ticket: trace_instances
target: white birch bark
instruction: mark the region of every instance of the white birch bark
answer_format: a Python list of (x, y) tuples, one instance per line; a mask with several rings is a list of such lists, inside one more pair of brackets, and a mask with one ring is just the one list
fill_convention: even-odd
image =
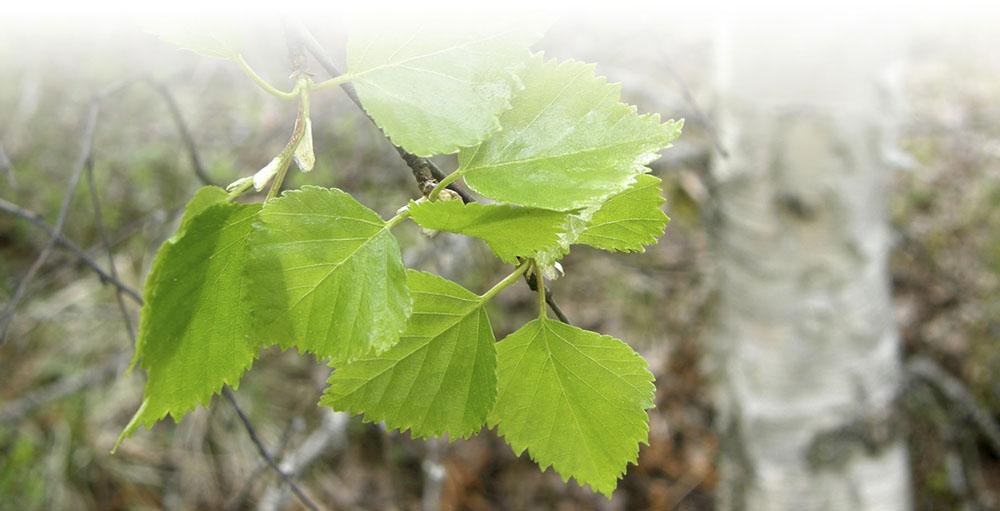
[(745, 20), (720, 34), (718, 42), (719, 126), (730, 158), (715, 160), (712, 174), (716, 208), (711, 223), (719, 291), (708, 340), (708, 368), (715, 384), (723, 449), (718, 509), (805, 511), (818, 510), (902, 510), (910, 508), (907, 452), (891, 411), (902, 381), (898, 338), (891, 306), (887, 267), (889, 235), (885, 212), (887, 173), (878, 160), (880, 112), (877, 77), (892, 56), (893, 40), (878, 36), (877, 27), (851, 27), (822, 19), (822, 26), (761, 25)]

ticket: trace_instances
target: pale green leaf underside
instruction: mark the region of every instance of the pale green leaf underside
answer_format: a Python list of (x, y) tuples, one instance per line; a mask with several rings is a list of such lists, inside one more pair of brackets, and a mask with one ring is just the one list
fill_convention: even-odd
[(435, 275), (411, 270), (408, 274), (408, 284), (414, 299), (412, 316), (399, 343), (384, 353), (365, 357), (335, 370), (321, 403), (339, 410), (363, 414), (367, 421), (384, 421), (389, 428), (411, 431), (417, 437), (448, 434), (450, 439), (470, 436), (482, 428), (496, 397), (496, 359), (495, 340), (482, 299), (458, 285)]
[(371, 352), (384, 350), (396, 343), (412, 308), (405, 283), (405, 272), (398, 244), (379, 216), (341, 190), (307, 186), (299, 190), (286, 192), (280, 197), (264, 204), (252, 238), (253, 256), (249, 274), (254, 289), (250, 302), (254, 326), (261, 338), (287, 348), (293, 346), (336, 363), (342, 363)]
[(607, 200), (593, 215), (577, 242), (610, 251), (631, 252), (643, 252), (645, 245), (655, 244), (658, 238), (662, 236), (669, 219), (661, 208), (664, 201), (661, 189), (661, 179), (645, 174), (637, 177), (636, 182), (623, 191)]
[(188, 50), (209, 57), (227, 59), (232, 57), (240, 51), (246, 36), (244, 27), (239, 23), (233, 23), (229, 20), (225, 23), (220, 23), (207, 19), (202, 21), (182, 20), (158, 20), (141, 23), (145, 31), (155, 35), (161, 39), (182, 49)]
[(168, 414), (178, 419), (199, 404), (205, 404), (225, 383), (236, 387), (243, 372), (251, 366), (259, 349), (250, 328), (249, 311), (241, 298), (246, 295), (248, 284), (244, 270), (248, 257), (248, 237), (260, 206), (221, 202), (205, 207), (213, 192), (199, 193), (188, 208), (202, 210), (184, 221), (178, 236), (163, 245), (157, 255), (147, 281), (137, 345), (138, 364), (147, 371), (144, 405), (125, 434), (142, 423), (148, 427)]
[(524, 88), (513, 97), (512, 108), (500, 116), (501, 129), (477, 147), (463, 148), (459, 154), (460, 168), (468, 185), (482, 195), (507, 203), (564, 211), (599, 205), (603, 200), (627, 187), (636, 175), (647, 171), (644, 165), (656, 159), (660, 151), (679, 135), (682, 122), (670, 121), (661, 124), (658, 115), (638, 115), (634, 107), (619, 102), (620, 86), (608, 84), (605, 78), (594, 76), (594, 66), (574, 61), (544, 62), (540, 54), (531, 59), (523, 76)]
[(519, 455), (525, 450), (543, 469), (552, 466), (565, 480), (571, 477), (595, 490), (610, 496), (629, 463), (637, 460), (639, 444), (646, 442), (648, 431), (647, 409), (654, 406), (653, 378), (644, 359), (624, 343), (616, 339), (541, 317), (525, 325), (498, 344), (499, 382), (497, 402), (489, 418), (490, 426), (498, 425), (498, 431)]
[(540, 251), (557, 244), (559, 235), (565, 230), (566, 213), (548, 210), (493, 204), (467, 203), (457, 200), (411, 202), (409, 210), (414, 221), (426, 228), (463, 234), (484, 240), (501, 260), (512, 263), (519, 257), (531, 257)]
[(347, 44), (348, 72), (365, 109), (393, 142), (410, 152), (422, 156), (453, 153), (461, 147), (477, 144), (499, 128), (497, 114), (510, 107), (509, 98), (518, 87), (517, 74), (528, 57), (528, 47), (541, 36), (536, 23), (510, 19), (502, 21), (485, 18), (466, 20), (441, 19), (435, 20), (406, 18), (395, 21), (382, 17), (372, 27), (359, 30), (350, 37)]

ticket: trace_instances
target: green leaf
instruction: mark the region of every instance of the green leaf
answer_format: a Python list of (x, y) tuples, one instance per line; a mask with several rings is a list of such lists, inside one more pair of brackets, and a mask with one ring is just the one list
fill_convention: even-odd
[(210, 205), (216, 193), (203, 189), (190, 204), (179, 234), (164, 244), (157, 254), (144, 291), (145, 304), (142, 308), (136, 357), (147, 373), (144, 404), (122, 435), (127, 437), (140, 423), (149, 427), (169, 413), (176, 421), (197, 405), (204, 404), (225, 384), (236, 387), (243, 372), (252, 365), (259, 348), (251, 332), (249, 311), (244, 302), (248, 284), (244, 270), (248, 256), (248, 238), (260, 206), (220, 202)]
[(518, 86), (517, 75), (528, 56), (528, 47), (541, 36), (532, 20), (514, 19), (499, 21), (488, 19), (455, 20), (450, 17), (392, 20), (383, 16), (370, 28), (358, 31), (349, 38), (347, 45), (348, 72), (365, 109), (394, 143), (417, 155), (426, 156), (456, 152), (459, 147), (477, 144), (500, 127), (496, 116), (510, 106), (509, 99)]
[(448, 434), (450, 439), (470, 436), (481, 429), (496, 398), (496, 357), (495, 340), (482, 299), (458, 285), (435, 275), (411, 270), (408, 274), (408, 285), (414, 297), (413, 312), (400, 342), (384, 354), (363, 358), (335, 370), (321, 403), (339, 410), (363, 414), (367, 421), (384, 421), (388, 427), (409, 430), (417, 437)]
[(383, 351), (396, 343), (410, 313), (411, 303), (405, 284), (405, 272), (398, 244), (380, 217), (341, 190), (307, 186), (266, 203), (255, 226), (250, 277), (254, 290), (251, 300), (254, 324), (261, 336), (286, 348), (294, 346), (339, 364), (374, 351)]
[(215, 186), (204, 186), (198, 190), (186, 206), (184, 211), (177, 231), (169, 241), (174, 242), (181, 236), (194, 217), (198, 215), (211, 206), (226, 201), (228, 197), (228, 193), (222, 188)]
[(640, 443), (645, 443), (648, 435), (648, 416), (645, 410), (654, 407), (653, 377), (643, 358), (619, 340), (542, 317), (529, 323), (498, 343), (499, 387), (497, 401), (489, 419), (518, 455), (526, 450), (542, 469), (552, 466), (565, 480), (571, 477), (610, 497), (628, 464), (636, 462)]
[(577, 242), (610, 251), (631, 252), (644, 252), (644, 245), (656, 244), (658, 237), (662, 236), (669, 219), (660, 207), (665, 201), (662, 195), (660, 178), (645, 174), (636, 177), (636, 182), (624, 191), (612, 197), (595, 212)]
[(233, 58), (241, 49), (247, 36), (246, 27), (239, 23), (232, 23), (230, 19), (224, 23), (207, 19), (199, 21), (193, 20), (168, 20), (158, 19), (146, 21), (141, 23), (144, 30), (177, 47), (194, 52), (207, 57), (226, 59)]
[[(161, 247), (147, 276), (143, 293), (144, 297), (144, 302), (148, 302), (155, 293), (155, 287), (163, 279), (158, 275), (163, 265), (159, 263), (168, 246), (175, 244), (183, 235), (194, 218), (211, 206), (227, 200), (227, 192), (221, 188), (213, 186), (205, 186), (198, 190), (186, 206), (177, 230)], [(147, 337), (140, 335), (137, 339), (134, 353), (129, 367), (130, 371), (137, 363), (143, 350), (143, 344)]]
[(548, 246), (534, 255), (536, 262), (548, 273), (555, 273), (551, 268), (554, 263), (568, 254), (572, 244), (585, 244), (610, 251), (644, 251), (645, 244), (655, 244), (658, 237), (662, 235), (669, 218), (659, 209), (664, 201), (660, 190), (661, 182), (659, 178), (646, 174), (639, 174), (634, 183), (624, 191), (611, 197), (602, 205), (572, 212), (567, 215), (564, 225), (565, 231), (559, 235), (558, 243)]
[(605, 78), (594, 76), (594, 66), (574, 61), (544, 63), (541, 55), (535, 55), (523, 76), (524, 89), (514, 96), (512, 108), (500, 116), (501, 129), (477, 147), (463, 148), (459, 154), (460, 168), (468, 185), (482, 195), (507, 203), (564, 211), (599, 205), (608, 197), (625, 189), (636, 175), (649, 171), (644, 166), (657, 158), (659, 152), (680, 134), (683, 121), (671, 121), (661, 124), (658, 115), (638, 115), (634, 107), (619, 102), (620, 86), (608, 84)]
[(410, 202), (409, 210), (413, 220), (425, 228), (458, 233), (479, 238), (487, 242), (496, 255), (503, 261), (513, 263), (517, 257), (532, 257), (538, 252), (557, 243), (560, 235), (565, 229), (566, 213), (554, 211), (494, 204), (464, 203), (458, 200)]

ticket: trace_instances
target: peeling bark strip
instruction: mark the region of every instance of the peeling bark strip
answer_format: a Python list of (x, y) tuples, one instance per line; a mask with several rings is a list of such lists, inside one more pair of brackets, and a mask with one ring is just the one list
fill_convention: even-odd
[(886, 266), (889, 235), (884, 210), (887, 174), (879, 165), (871, 141), (880, 118), (874, 82), (891, 45), (881, 48), (837, 44), (854, 26), (818, 30), (814, 27), (783, 28), (783, 32), (802, 30), (777, 42), (761, 27), (720, 39), (720, 128), (731, 157), (714, 161), (713, 239), (716, 252), (719, 299), (708, 340), (723, 439), (719, 508), (762, 510), (901, 510), (910, 508), (907, 455), (892, 412), (902, 382), (898, 338), (893, 319)]

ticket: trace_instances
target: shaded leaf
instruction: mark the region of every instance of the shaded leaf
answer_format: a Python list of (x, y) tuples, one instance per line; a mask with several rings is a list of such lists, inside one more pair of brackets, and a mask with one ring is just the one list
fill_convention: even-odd
[(143, 405), (122, 436), (127, 436), (141, 423), (148, 427), (168, 414), (178, 420), (197, 405), (204, 404), (225, 384), (236, 387), (243, 372), (251, 366), (258, 351), (250, 326), (249, 311), (244, 302), (248, 284), (244, 270), (248, 257), (248, 238), (260, 206), (221, 202), (205, 207), (213, 192), (199, 193), (189, 207), (188, 214), (197, 209), (203, 210), (186, 219), (179, 234), (163, 245), (157, 254), (144, 293), (136, 357), (147, 373)]
[[(225, 201), (227, 197), (226, 191), (218, 187), (212, 186), (206, 186), (199, 189), (185, 207), (181, 220), (176, 231), (159, 249), (147, 277), (143, 291), (144, 302), (149, 302), (154, 294), (156, 286), (163, 280), (159, 274), (164, 265), (160, 263), (165, 255), (167, 247), (176, 243), (183, 235), (194, 218), (211, 206)], [(143, 350), (143, 345), (148, 337), (144, 335), (139, 335), (136, 340), (135, 350), (129, 367), (130, 371), (137, 363)]]
[(496, 255), (503, 261), (513, 263), (517, 257), (532, 257), (538, 252), (557, 243), (559, 235), (565, 230), (566, 213), (535, 208), (528, 208), (494, 204), (464, 203), (459, 200), (411, 202), (409, 209), (413, 220), (425, 228), (458, 233), (479, 238), (487, 242)]

